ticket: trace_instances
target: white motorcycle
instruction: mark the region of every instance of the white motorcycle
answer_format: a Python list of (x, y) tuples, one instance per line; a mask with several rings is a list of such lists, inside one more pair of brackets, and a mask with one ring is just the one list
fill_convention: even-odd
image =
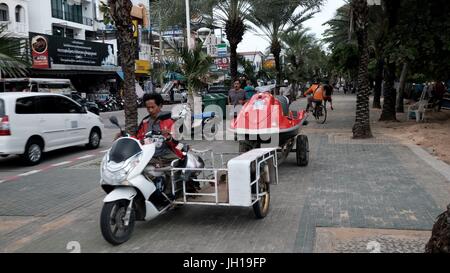
[(187, 128), (191, 128), (191, 136), (198, 132), (200, 133), (208, 139), (212, 139), (219, 130), (219, 127), (221, 124), (220, 120), (216, 113), (211, 111), (209, 112), (204, 112), (197, 114), (192, 114), (191, 111), (186, 103), (185, 103), (173, 109), (175, 113), (171, 116), (177, 123), (177, 128), (179, 128), (179, 133), (183, 133), (185, 127)]
[[(165, 194), (166, 184), (174, 182), (166, 180), (166, 172), (170, 171), (173, 166), (191, 168), (204, 168), (204, 163), (201, 158), (189, 152), (187, 146), (180, 144), (177, 148), (183, 151), (185, 158), (181, 160), (175, 160), (170, 167), (160, 168), (148, 165), (155, 153), (156, 147), (161, 147), (167, 139), (159, 132), (148, 132), (145, 137), (148, 144), (144, 145), (138, 140), (124, 134), (121, 128), (122, 137), (116, 140), (109, 151), (105, 155), (101, 164), (101, 185), (107, 196), (103, 199), (104, 204), (102, 209), (100, 223), (102, 234), (106, 241), (114, 245), (122, 244), (130, 238), (136, 221), (149, 221), (174, 206), (175, 197)], [(188, 172), (181, 175), (180, 180), (185, 181), (195, 179), (196, 172)], [(163, 112), (158, 115), (157, 120), (164, 120), (171, 117), (171, 112)], [(113, 116), (109, 120), (120, 129), (117, 118)]]

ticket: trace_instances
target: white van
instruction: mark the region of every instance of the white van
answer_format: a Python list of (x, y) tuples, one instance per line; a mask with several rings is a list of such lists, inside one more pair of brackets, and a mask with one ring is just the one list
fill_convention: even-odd
[(66, 147), (85, 144), (89, 147), (94, 149), (99, 146), (104, 126), (100, 117), (92, 113), (86, 111), (86, 109), (71, 99), (59, 94), (47, 93), (9, 92), (7, 93), (0, 93), (0, 156), (5, 156), (11, 154), (17, 154), (22, 156), (26, 163), (30, 165), (38, 164), (42, 158), (42, 153)]
[(69, 94), (76, 91), (69, 79), (60, 79), (38, 78), (6, 78), (4, 79), (0, 79), (0, 93), (3, 92), (44, 92), (62, 94)]

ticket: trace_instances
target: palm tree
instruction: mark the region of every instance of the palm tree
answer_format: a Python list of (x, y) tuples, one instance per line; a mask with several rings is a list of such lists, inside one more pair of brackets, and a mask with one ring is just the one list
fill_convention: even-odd
[(119, 53), (119, 57), (124, 75), (124, 97), (125, 125), (127, 133), (134, 135), (137, 129), (138, 116), (137, 107), (137, 97), (135, 89), (135, 41), (133, 37), (131, 10), (133, 5), (130, 0), (108, 0), (109, 13), (106, 16), (110, 15), (112, 20), (114, 23), (117, 30), (117, 34)]
[(445, 211), (438, 216), (433, 226), (432, 231), (431, 237), (426, 245), (425, 252), (428, 253), (450, 253), (450, 203)]
[(225, 32), (230, 45), (230, 73), (233, 81), (237, 78), (238, 60), (237, 49), (238, 45), (242, 40), (245, 32), (248, 28), (246, 24), (246, 21), (251, 11), (252, 6), (251, 1), (247, 0), (217, 0), (217, 5), (215, 6), (217, 10), (216, 15), (217, 20), (223, 24), (225, 28)]
[(188, 49), (186, 46), (179, 50), (179, 55), (183, 62), (181, 69), (185, 77), (187, 82), (188, 94), (188, 104), (191, 110), (195, 109), (194, 108), (194, 96), (197, 96), (198, 91), (201, 89), (207, 80), (210, 66), (212, 63), (212, 58), (205, 53), (202, 49), (202, 43), (197, 43), (193, 49)]
[(311, 67), (315, 60), (316, 47), (319, 47), (318, 43), (313, 34), (308, 33), (309, 29), (307, 28), (299, 28), (301, 29), (291, 32), (284, 32), (281, 36), (282, 45), (285, 49), (285, 53), (289, 62), (286, 71), (286, 73), (291, 83), (294, 85), (294, 89), (297, 90), (298, 82), (305, 81), (310, 77), (315, 76), (308, 73), (308, 70), (315, 70), (315, 68)]
[(324, 35), (323, 41), (329, 44), (329, 49), (334, 50), (339, 45), (347, 43), (352, 40), (350, 35), (349, 37), (350, 27), (350, 23), (351, 11), (350, 6), (348, 3), (337, 9), (336, 14), (332, 19), (324, 23), (323, 25), (328, 25), (328, 28), (324, 31)]
[(22, 54), (25, 50), (26, 46), (26, 40), (21, 40), (11, 37), (7, 31), (6, 26), (0, 25), (0, 79), (3, 73), (4, 74), (11, 77), (17, 77), (24, 76), (28, 73), (29, 63), (27, 60), (27, 54)]
[[(303, 23), (305, 21), (311, 18), (318, 10), (319, 5), (322, 4), (322, 0), (311, 1), (293, 0), (277, 1), (261, 0), (257, 0), (253, 3), (255, 7), (250, 18), (251, 23), (264, 34), (266, 39), (270, 42), (270, 52), (274, 55), (277, 74), (277, 83), (281, 82), (282, 71), (280, 59), (280, 55), (282, 50), (282, 46), (280, 38), (283, 32), (288, 32), (293, 30)], [(304, 8), (301, 10), (297, 9), (300, 7)]]
[(368, 41), (368, 21), (369, 11), (366, 0), (353, 0), (351, 4), (354, 17), (355, 31), (358, 43), (359, 52), (360, 52), (358, 75), (357, 100), (356, 119), (353, 128), (353, 138), (371, 138), (372, 135), (370, 127), (369, 92), (369, 83), (368, 64), (369, 60)]
[(256, 80), (256, 75), (254, 66), (252, 61), (246, 60), (246, 59), (242, 57), (238, 59), (238, 63), (242, 66), (243, 70), (243, 71), (241, 74), (247, 78), (245, 79), (251, 80), (249, 81), (255, 82)]
[[(384, 48), (386, 32), (384, 23), (383, 12), (379, 6), (370, 6), (369, 9), (368, 43), (371, 50), (374, 54), (376, 59), (375, 76), (375, 85), (373, 107), (376, 108), (381, 108), (380, 100), (381, 94), (381, 85), (383, 78), (384, 54)], [(334, 52), (341, 50), (351, 51), (352, 45), (357, 43), (355, 36), (350, 28), (350, 23), (352, 15), (351, 5), (348, 3), (337, 9), (335, 17), (323, 24), (329, 26), (329, 28), (325, 30), (323, 41), (329, 44), (329, 48)], [(352, 64), (349, 68), (354, 67)], [(348, 45), (348, 47), (343, 45)]]

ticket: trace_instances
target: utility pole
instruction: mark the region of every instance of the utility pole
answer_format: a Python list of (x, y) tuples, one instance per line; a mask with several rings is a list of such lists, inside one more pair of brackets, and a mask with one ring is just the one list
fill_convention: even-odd
[(191, 35), (190, 20), (190, 6), (189, 0), (185, 0), (186, 6), (186, 17), (187, 35), (187, 44), (189, 51), (191, 48), (190, 43), (191, 39)]
[(161, 89), (164, 85), (163, 64), (163, 52), (164, 54), (163, 45), (162, 29), (161, 10), (161, 0), (160, 0), (158, 4), (159, 6), (159, 13), (158, 11), (159, 17), (159, 51), (160, 49), (159, 56), (159, 61), (161, 73), (160, 74), (160, 81)]

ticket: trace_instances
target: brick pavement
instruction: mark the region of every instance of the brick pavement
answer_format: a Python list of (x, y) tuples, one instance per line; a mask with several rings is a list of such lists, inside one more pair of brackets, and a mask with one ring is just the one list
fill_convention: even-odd
[[(310, 137), (311, 159), (309, 166), (302, 168), (296, 166), (293, 153), (280, 169), (280, 184), (271, 187), (272, 196), (270, 213), (264, 220), (255, 220), (251, 208), (186, 206), (172, 211), (150, 222), (137, 224), (131, 240), (122, 246), (112, 247), (105, 242), (100, 234), (99, 219), (103, 194), (97, 183), (99, 174), (98, 170), (90, 168), (66, 168), (59, 173), (37, 174), (9, 185), (0, 185), (1, 204), (0, 209), (3, 215), (27, 215), (32, 221), (7, 231), (0, 228), (0, 251), (13, 252), (70, 252), (65, 248), (69, 241), (80, 241), (82, 252), (313, 252), (316, 239), (316, 227), (368, 228), (429, 231), (436, 216), (444, 209), (450, 198), (450, 183), (444, 175), (424, 161), (408, 147), (379, 135), (375, 139), (364, 141), (353, 141), (346, 138), (351, 132), (355, 99), (353, 96), (336, 96), (335, 111), (331, 112), (327, 124), (319, 125), (312, 122), (304, 132)], [(226, 151), (237, 150), (236, 142), (220, 142), (209, 145)], [(20, 203), (21, 196), (31, 201)], [(199, 147), (204, 148), (205, 143), (194, 143)], [(444, 166), (440, 166), (444, 171), (449, 170)], [(62, 204), (60, 209), (57, 205), (58, 201)]]

